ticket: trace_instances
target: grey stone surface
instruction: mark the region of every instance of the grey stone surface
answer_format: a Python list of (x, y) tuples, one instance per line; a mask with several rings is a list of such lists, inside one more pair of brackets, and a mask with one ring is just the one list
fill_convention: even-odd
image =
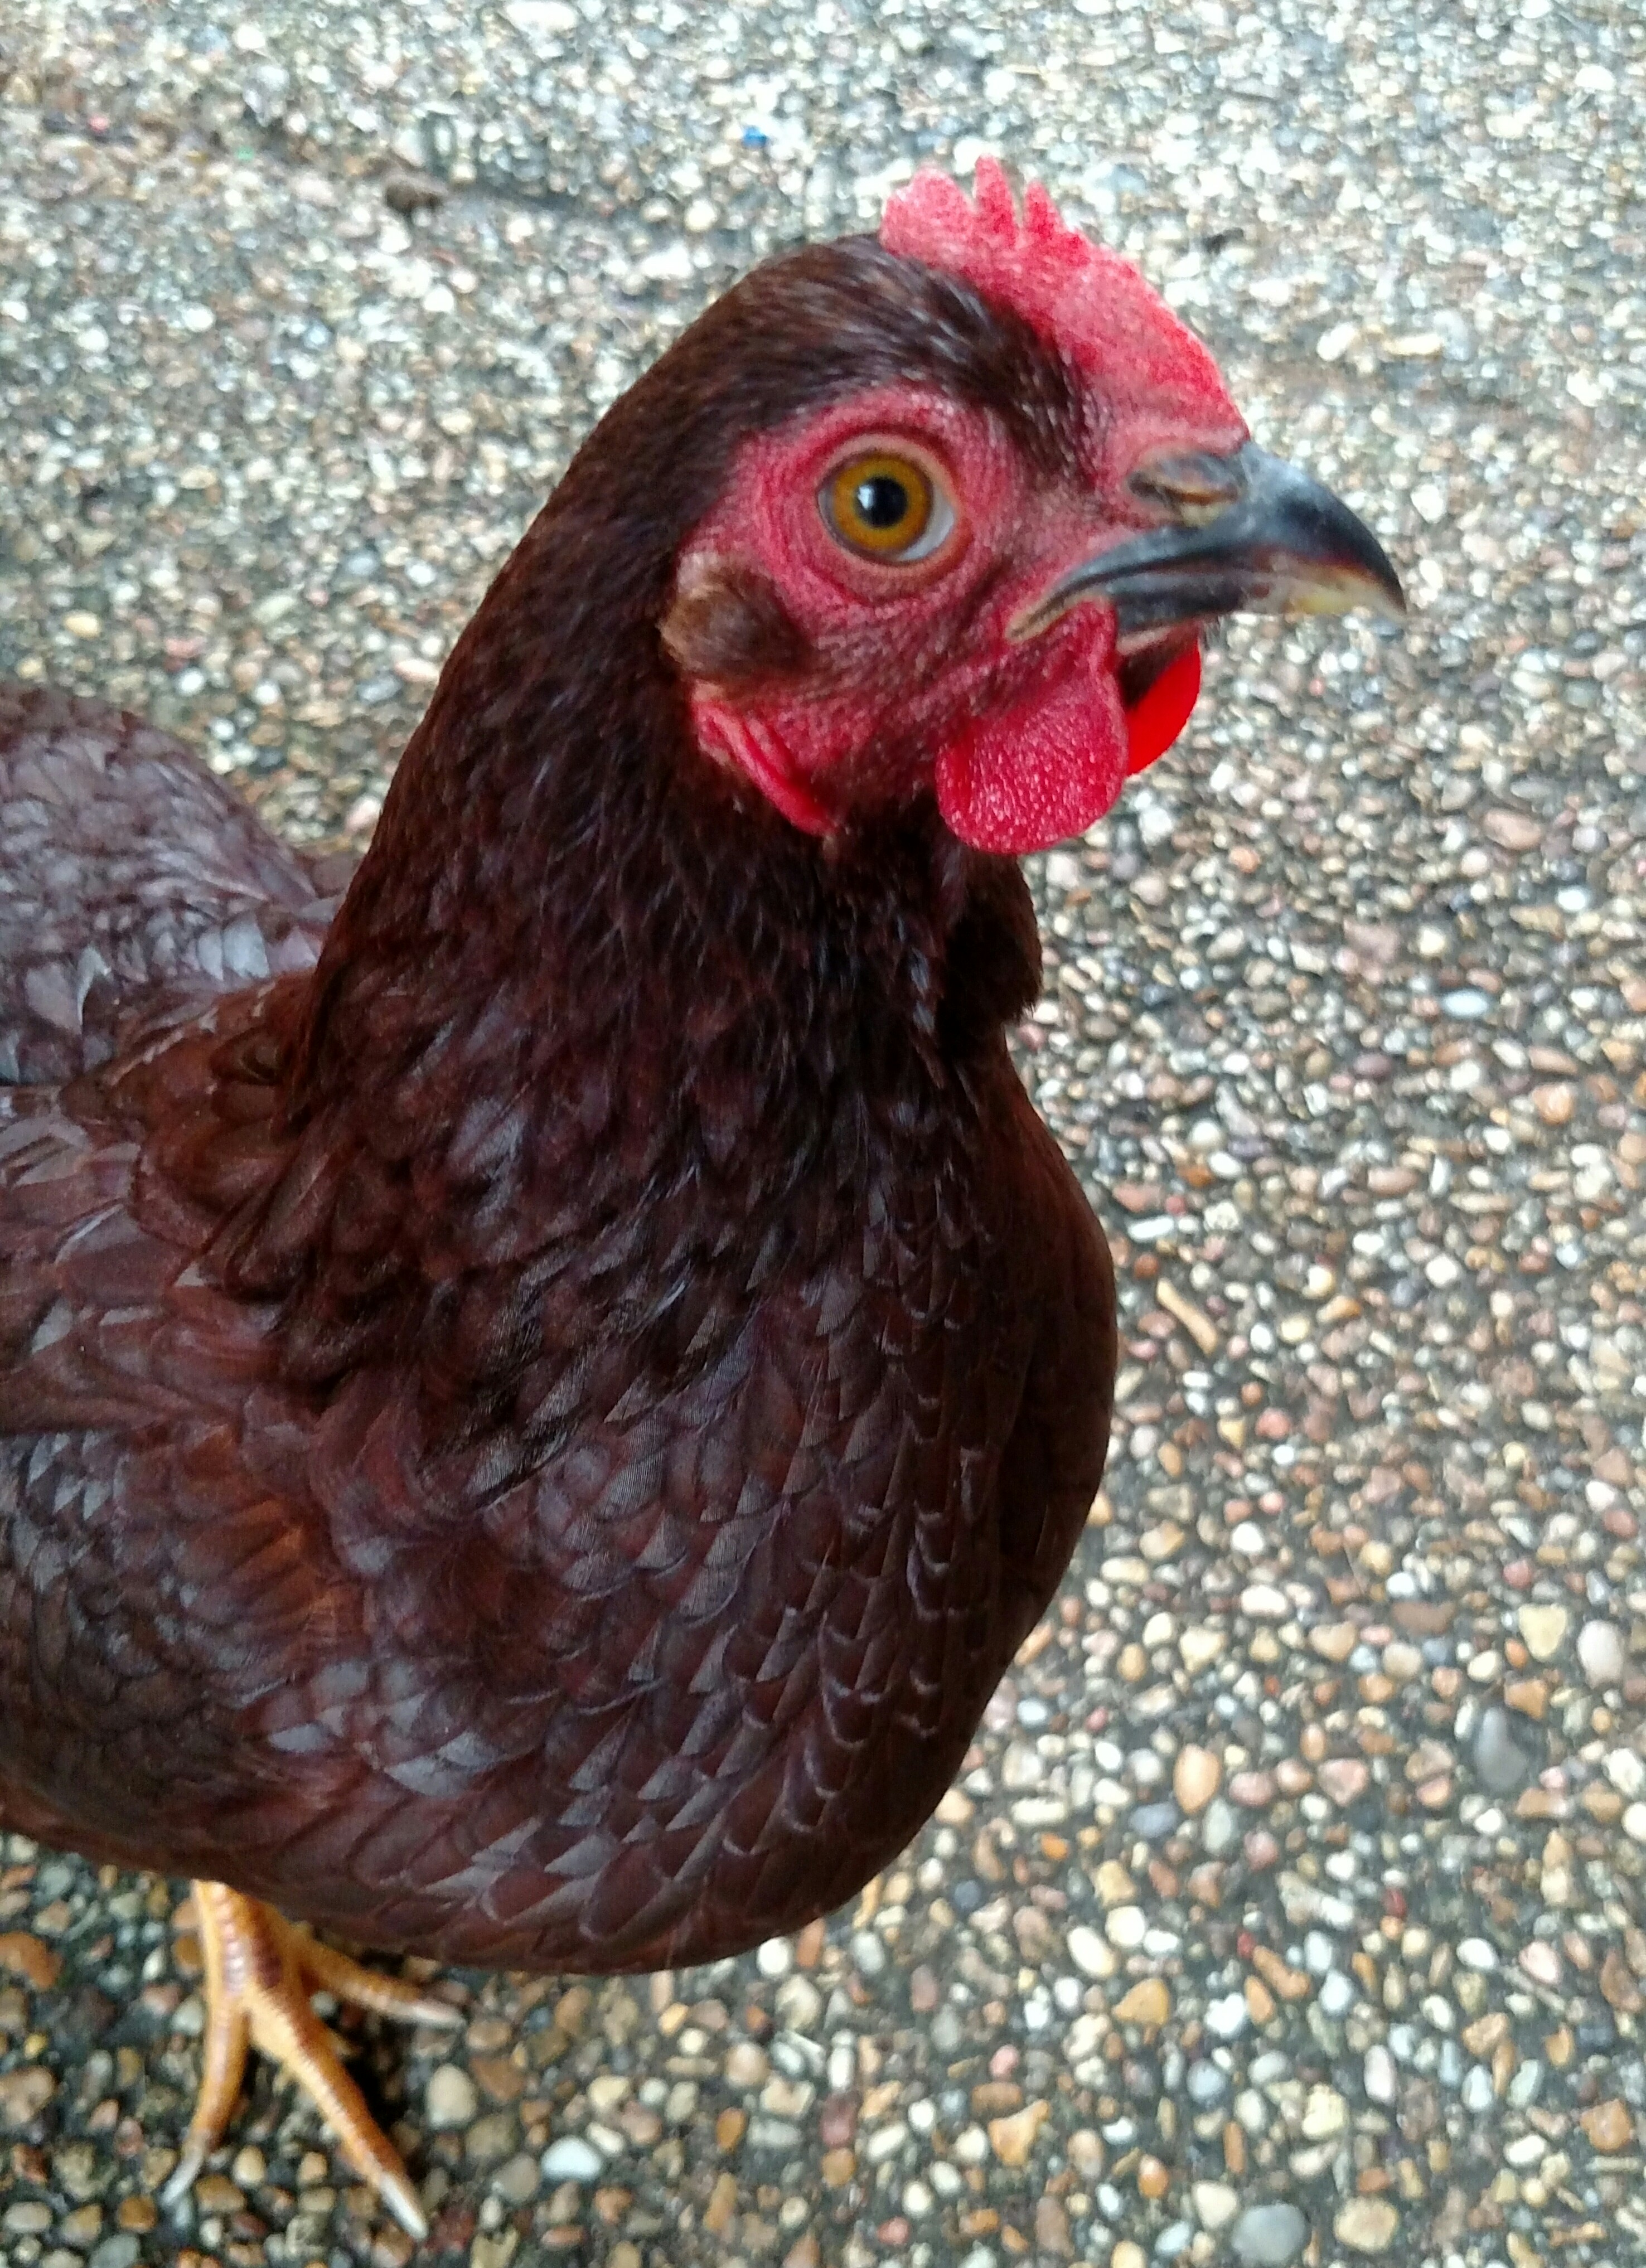
[[(1139, 263), (1213, 344), (1259, 437), (1333, 484), (1384, 534), (1414, 600), (1410, 625), (1236, 626), (1213, 654), (1192, 730), (1092, 836), (1035, 865), (1052, 956), (1022, 1064), (1116, 1241), (1126, 1341), (1113, 1467), (1067, 1587), (1004, 1688), (941, 1816), (859, 1908), (798, 1942), (705, 1972), (592, 1985), (468, 1977), (473, 2119), (443, 2129), (427, 2097), (450, 2041), (366, 2032), (365, 2082), (401, 2130), (437, 2224), (430, 2258), (664, 2264), (1214, 2261), (1265, 2230), (1332, 2259), (1594, 2264), (1646, 2259), (1640, 2178), (1646, 1768), (1642, 1419), (1646, 1414), (1646, 221), (1639, 158), (1646, 26), (1635, 2), (974, 0), (752, 5), (204, 5), (204, 0), (9, 0), (0, 59), (0, 670), (118, 698), (185, 733), (290, 831), (360, 841), (451, 638), (590, 420), (715, 290), (775, 245), (867, 225), (912, 163), (999, 150)], [(0, 2246), (6, 2263), (402, 2261), (306, 2110), (261, 2073), (233, 2136), (180, 2218), (153, 2207), (196, 2080), (197, 1974), (167, 1925), (179, 1890), (11, 1843), (0, 1856)], [(1181, 1749), (1216, 1758), (1218, 1793), (1193, 1815), (1168, 1809)]]

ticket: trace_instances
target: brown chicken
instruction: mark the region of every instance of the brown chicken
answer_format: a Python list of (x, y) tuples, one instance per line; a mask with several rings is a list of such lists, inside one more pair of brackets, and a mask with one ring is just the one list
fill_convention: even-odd
[(727, 1955), (840, 1903), (920, 1826), (961, 1760), (991, 1690), (1059, 1582), (1101, 1475), (1115, 1351), (1111, 1272), (1087, 1200), (1013, 1073), (1004, 1035), (1037, 996), (1039, 950), (1018, 855), (1086, 828), (1181, 726), (1196, 696), (1200, 625), (1227, 610), (1399, 607), (1388, 561), (1343, 506), (1254, 448), (1207, 354), (1132, 272), (984, 167), (975, 199), (929, 175), (892, 201), (882, 233), (776, 258), (715, 304), (603, 419), (460, 638), (342, 906), (180, 747), (125, 717), (49, 693), (0, 695), (0, 1822), (100, 1859), (195, 1876), (210, 2002), (203, 2093), (173, 2190), (190, 2181), (233, 2110), (249, 2036), (309, 2085), (354, 2162), (415, 2232), (419, 2202), (307, 2007), (311, 1985), (438, 2020), (448, 2011), (322, 1948), (282, 1914), (378, 1946), (517, 1969), (618, 1971)]

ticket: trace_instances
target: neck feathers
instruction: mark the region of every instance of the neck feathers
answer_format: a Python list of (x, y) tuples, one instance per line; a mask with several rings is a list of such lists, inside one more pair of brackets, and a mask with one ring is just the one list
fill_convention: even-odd
[[(988, 395), (1023, 343), (956, 287), (865, 240), (790, 254), (727, 296), (616, 407), (579, 453), (460, 641), (402, 763), (372, 848), (340, 912), (284, 1054), (291, 1164), (237, 1239), (232, 1270), (246, 1289), (284, 1294), (316, 1373), (415, 1334), (463, 1283), (511, 1268), (541, 1283), (609, 1236), (609, 1268), (667, 1268), (669, 1237), (729, 1260), (812, 1181), (861, 1178), (876, 1160), (913, 1174), (936, 1169), (963, 1135), (982, 1064), (1005, 1069), (1001, 1027), (1039, 989), (1033, 911), (1015, 864), (968, 851), (943, 828), (929, 797), (826, 845), (802, 835), (698, 752), (661, 632), (680, 547), (714, 501), (729, 453), (743, 436), (860, 385), (909, 375)], [(491, 1332), (511, 1311), (493, 1282), (483, 1307)]]

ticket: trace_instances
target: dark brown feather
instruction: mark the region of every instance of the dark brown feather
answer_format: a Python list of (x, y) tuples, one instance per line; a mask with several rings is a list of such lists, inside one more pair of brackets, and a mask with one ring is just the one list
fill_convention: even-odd
[(992, 1688), (1060, 1577), (1100, 1474), (1115, 1348), (1109, 1265), (1089, 1208), (1012, 1072), (1002, 1033), (1039, 987), (1032, 908), (1015, 866), (961, 848), (926, 801), (820, 844), (697, 755), (661, 634), (676, 556), (740, 437), (856, 387), (911, 376), (991, 408), (1036, 464), (1064, 465), (1089, 441), (1068, 378), (1027, 332), (941, 278), (861, 242), (789, 255), (727, 295), (613, 411), (580, 453), (454, 652), (317, 965), (121, 1025), (121, 1046), (0, 1096), (0, 1813), (96, 1854), (223, 1879), (370, 1941), (517, 1966), (635, 1968), (732, 1951), (836, 1904), (908, 1839), (956, 1769)]

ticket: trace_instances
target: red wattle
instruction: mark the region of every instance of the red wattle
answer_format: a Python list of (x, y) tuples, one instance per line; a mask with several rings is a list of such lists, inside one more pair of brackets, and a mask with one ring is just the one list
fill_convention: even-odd
[(1073, 671), (1059, 685), (1036, 694), (1002, 714), (978, 719), (941, 754), (935, 770), (935, 786), (942, 819), (958, 838), (978, 850), (1011, 855), (1042, 850), (1084, 832), (1116, 800), (1126, 770), (1127, 720), (1105, 658), (1094, 668)]
[(1126, 711), (1128, 746), (1127, 776), (1135, 775), (1151, 764), (1174, 743), (1185, 728), (1198, 700), (1201, 679), (1201, 657), (1198, 643), (1192, 643), (1169, 664), (1133, 707)]

